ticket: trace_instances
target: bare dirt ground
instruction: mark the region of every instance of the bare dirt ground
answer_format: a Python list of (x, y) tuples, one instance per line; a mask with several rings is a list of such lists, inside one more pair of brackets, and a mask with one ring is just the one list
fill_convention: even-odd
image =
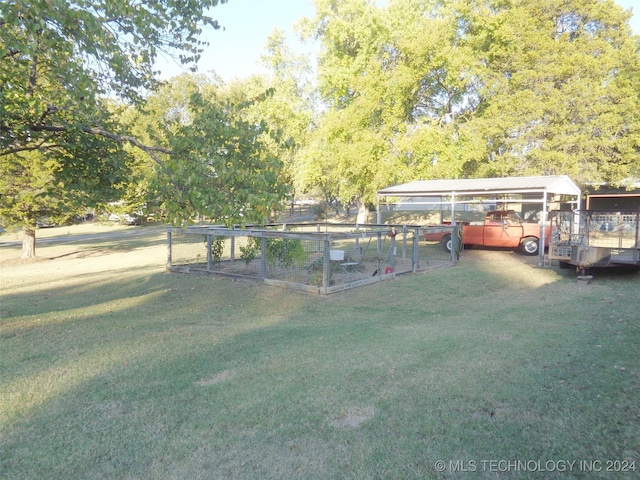
[[(85, 226), (63, 227), (56, 229), (42, 229), (37, 235), (44, 231), (46, 236), (41, 238), (50, 239), (56, 237), (60, 242), (45, 241), (37, 242), (36, 251), (37, 257), (32, 259), (21, 259), (20, 234), (4, 234), (0, 239), (0, 278), (3, 282), (11, 278), (13, 282), (22, 280), (26, 282), (52, 281), (78, 275), (102, 272), (113, 274), (123, 269), (149, 267), (164, 271), (166, 259), (166, 235), (163, 228), (156, 228), (143, 230), (138, 227), (112, 227), (96, 225), (89, 227)], [(91, 236), (101, 234), (99, 239)]]

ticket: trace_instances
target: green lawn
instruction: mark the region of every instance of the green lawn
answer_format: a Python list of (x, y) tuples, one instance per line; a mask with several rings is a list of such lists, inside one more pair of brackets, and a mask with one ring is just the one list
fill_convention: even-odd
[[(597, 274), (592, 285), (578, 285), (572, 271), (535, 267), (535, 260), (510, 252), (468, 251), (456, 267), (381, 283), (325, 297), (210, 278), (164, 273), (166, 248), (161, 236), (38, 247), (39, 262), (16, 261), (20, 246), (0, 248), (0, 479), (203, 479), (236, 478), (266, 479), (593, 478), (638, 479), (640, 467), (640, 275)], [(609, 472), (615, 470), (635, 467), (636, 472)]]

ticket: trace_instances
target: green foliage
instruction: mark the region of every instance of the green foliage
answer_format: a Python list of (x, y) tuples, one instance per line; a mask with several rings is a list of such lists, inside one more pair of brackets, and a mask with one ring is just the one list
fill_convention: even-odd
[(302, 263), (307, 257), (307, 255), (303, 248), (302, 241), (298, 239), (278, 238), (267, 238), (267, 260), (270, 266), (276, 265), (276, 263), (283, 267), (289, 267), (297, 263)]
[(186, 224), (201, 215), (230, 226), (251, 223), (263, 224), (289, 191), (287, 184), (281, 181), (283, 163), (275, 152), (286, 144), (286, 139), (264, 121), (246, 119), (247, 109), (269, 98), (273, 91), (267, 90), (254, 97), (248, 97), (226, 89), (205, 77), (184, 75), (175, 79), (150, 97), (146, 110), (134, 119), (137, 130), (160, 141), (171, 154), (161, 154), (153, 169), (149, 171), (149, 196), (158, 199), (161, 208), (171, 224)]
[(30, 2), (0, 1), (0, 160), (0, 209), (4, 221), (16, 226), (24, 225), (33, 244), (30, 252), (34, 254), (35, 237), (33, 233), (36, 218), (41, 215), (56, 217), (68, 215), (79, 209), (117, 199), (126, 188), (126, 180), (137, 180), (129, 176), (131, 159), (122, 147), (123, 142), (135, 144), (151, 154), (155, 149), (140, 144), (123, 129), (111, 103), (103, 100), (106, 96), (139, 103), (142, 93), (157, 87), (153, 66), (160, 52), (177, 56), (182, 63), (193, 64), (206, 46), (196, 38), (206, 26), (217, 28), (217, 23), (204, 13), (207, 9), (218, 4), (219, 0), (176, 2), (172, 0), (151, 0), (140, 3), (125, 0), (67, 1), (34, 0)]
[[(213, 264), (220, 264), (222, 256), (224, 251), (225, 245), (227, 238), (219, 236), (213, 236), (211, 244), (211, 255)], [(205, 243), (208, 243), (207, 236), (205, 236)]]
[[(267, 261), (270, 266), (279, 265), (283, 267), (290, 267), (295, 264), (304, 262), (308, 256), (303, 247), (302, 241), (298, 239), (276, 238), (266, 238), (266, 245)], [(261, 254), (262, 246), (262, 242), (261, 238), (255, 237), (250, 237), (247, 246), (240, 247), (241, 257), (247, 265)]]
[(623, 183), (627, 179), (640, 176), (640, 62), (636, 40), (627, 26), (629, 16), (613, 3), (594, 0), (547, 0), (424, 2), (397, 0), (382, 3), (371, 0), (316, 0), (316, 17), (303, 23), (305, 34), (320, 41), (318, 87), (326, 108), (308, 142), (299, 155), (299, 170), (307, 192), (315, 188), (339, 197), (344, 202), (354, 199), (366, 204), (381, 186), (417, 179), (550, 174), (568, 174), (579, 183)]
[(253, 237), (249, 237), (247, 245), (239, 247), (241, 253), (240, 257), (248, 266), (261, 252), (261, 242), (259, 238)]

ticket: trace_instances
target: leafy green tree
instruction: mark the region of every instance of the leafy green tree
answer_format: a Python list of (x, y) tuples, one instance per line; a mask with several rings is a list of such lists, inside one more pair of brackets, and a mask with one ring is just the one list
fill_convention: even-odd
[(629, 30), (628, 15), (612, 2), (596, 0), (466, 0), (438, 1), (392, 0), (382, 3), (365, 0), (316, 0), (316, 17), (306, 22), (306, 34), (317, 38), (322, 46), (319, 63), (318, 86), (325, 108), (302, 158), (309, 180), (319, 185), (323, 175), (329, 175), (341, 198), (356, 197), (364, 204), (381, 185), (414, 179), (549, 174), (570, 174), (578, 183), (601, 182), (619, 184), (640, 174), (638, 40)]
[[(23, 228), (22, 258), (34, 257), (36, 253), (36, 227), (39, 221), (46, 219), (58, 225), (77, 215), (81, 215), (102, 201), (115, 199), (128, 180), (127, 174), (130, 168), (130, 156), (126, 154), (120, 143), (95, 135), (85, 136), (84, 131), (68, 130), (56, 136), (56, 141), (44, 145), (39, 149), (27, 149), (0, 156), (0, 217), (5, 225)], [(116, 132), (117, 127), (104, 120), (102, 124)]]
[(272, 95), (271, 91), (264, 92), (252, 98), (230, 91), (223, 85), (210, 81), (204, 76), (183, 75), (172, 80), (150, 97), (144, 113), (135, 120), (138, 130), (144, 129), (149, 137), (157, 140), (168, 153), (157, 153), (152, 178), (149, 184), (151, 195), (159, 200), (161, 209), (172, 224), (186, 224), (202, 216), (230, 225), (254, 223), (264, 223), (289, 192), (288, 184), (282, 181), (283, 162), (273, 153), (286, 144), (286, 139), (264, 121), (247, 120), (247, 110)]
[[(113, 193), (102, 187), (119, 187), (119, 176), (127, 168), (121, 149), (121, 143), (134, 144), (156, 158), (158, 149), (144, 145), (120, 129), (101, 98), (108, 96), (139, 102), (143, 93), (156, 87), (154, 64), (160, 52), (177, 56), (182, 63), (194, 65), (205, 45), (197, 39), (204, 27), (219, 27), (216, 22), (204, 14), (207, 9), (218, 4), (218, 0), (176, 2), (172, 0), (152, 0), (141, 2), (122, 0), (75, 1), (39, 0), (28, 2), (9, 0), (0, 3), (0, 154), (2, 168), (0, 176), (5, 177), (0, 195), (5, 221), (25, 227), (24, 256), (35, 253), (35, 215), (47, 211), (55, 214), (76, 204), (69, 194), (76, 191), (82, 199), (104, 200)], [(28, 204), (20, 205), (19, 196), (13, 195), (18, 185), (26, 185), (21, 178), (5, 179), (27, 173), (36, 185), (37, 198), (25, 199)], [(37, 185), (48, 176), (52, 180), (47, 184), (56, 191), (47, 191), (46, 185)], [(43, 202), (43, 198), (56, 198), (55, 202)], [(85, 185), (76, 189), (69, 187), (75, 183)], [(96, 187), (94, 180), (106, 180)]]
[(397, 88), (394, 76), (394, 52), (388, 48), (391, 32), (382, 11), (374, 1), (362, 0), (317, 0), (316, 5), (316, 17), (305, 24), (305, 35), (318, 38), (322, 47), (319, 59), (318, 88), (326, 109), (303, 155), (306, 161), (307, 179), (317, 182), (324, 172), (331, 172), (331, 183), (337, 190), (337, 195), (343, 203), (357, 202), (358, 207), (358, 222), (367, 221), (369, 203), (374, 201), (376, 191), (396, 178), (397, 166), (392, 153), (397, 132), (403, 130), (407, 112), (404, 91)]
[(464, 40), (476, 57), (474, 72), (478, 81), (478, 103), (472, 119), (464, 128), (465, 132), (476, 131), (485, 139), (486, 156), (466, 164), (468, 172), (477, 175), (568, 174), (581, 184), (606, 182), (616, 184), (640, 173), (639, 60), (637, 43), (628, 26), (629, 15), (613, 3), (594, 0), (551, 1), (545, 0), (515, 0), (510, 2), (474, 2), (466, 9), (459, 11), (458, 23), (465, 25)]
[(287, 43), (287, 39), (282, 31), (275, 29), (267, 39), (266, 52), (262, 57), (262, 62), (270, 70), (270, 75), (254, 78), (259, 89), (271, 89), (274, 93), (263, 102), (256, 104), (249, 109), (252, 119), (265, 119), (273, 128), (277, 128), (287, 140), (286, 149), (281, 148), (273, 153), (282, 159), (284, 163), (283, 180), (292, 186), (294, 194), (304, 192), (304, 187), (297, 174), (299, 170), (297, 167), (301, 148), (308, 143), (308, 138), (315, 121), (314, 109), (317, 100), (309, 59), (302, 55), (294, 53)]

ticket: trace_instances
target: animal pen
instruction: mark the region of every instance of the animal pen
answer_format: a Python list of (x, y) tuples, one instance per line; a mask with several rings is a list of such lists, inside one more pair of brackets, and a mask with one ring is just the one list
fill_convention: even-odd
[(282, 224), (256, 228), (229, 228), (222, 226), (195, 226), (168, 229), (168, 247), (167, 269), (172, 272), (217, 276), (246, 281), (253, 281), (312, 293), (327, 294), (394, 278), (398, 274), (415, 273), (452, 265), (456, 256), (445, 251), (439, 243), (424, 241), (425, 233), (434, 229), (453, 231), (452, 227), (429, 227), (398, 225), (352, 225), (320, 223), (316, 224)]

